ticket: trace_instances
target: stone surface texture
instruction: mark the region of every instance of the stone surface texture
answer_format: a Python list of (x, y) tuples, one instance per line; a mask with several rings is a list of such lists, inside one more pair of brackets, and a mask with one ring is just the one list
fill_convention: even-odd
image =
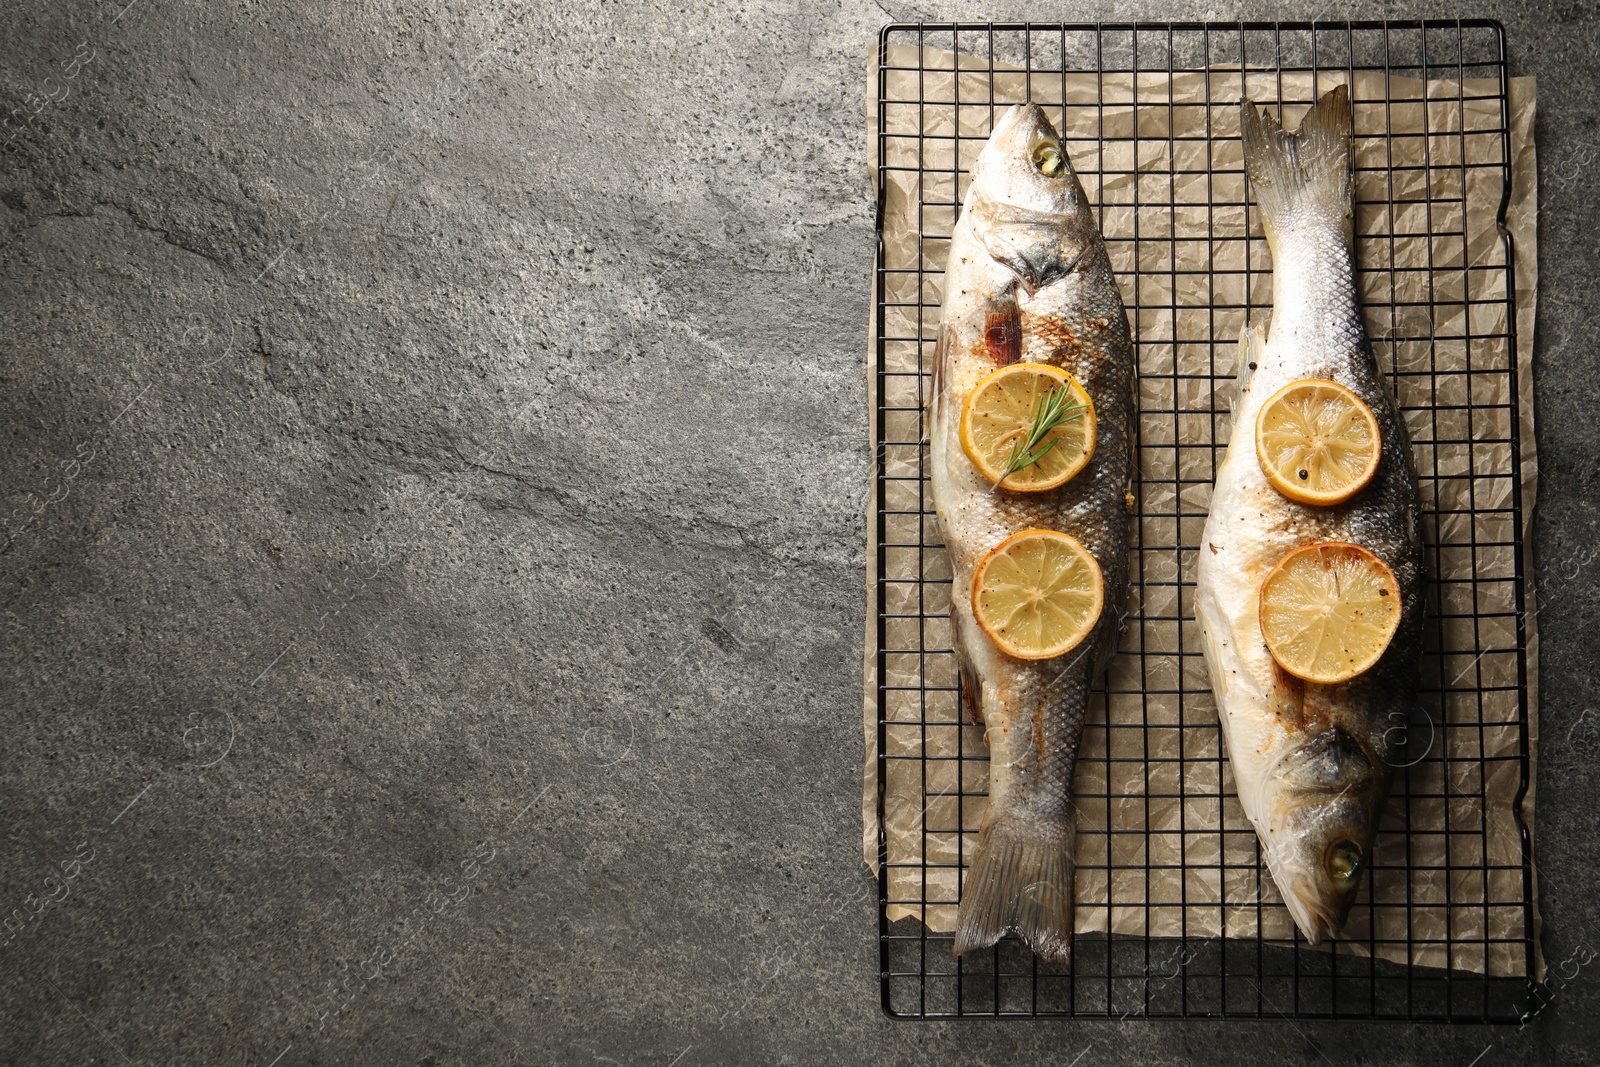
[[(1578, 1064), (1600, 1057), (1600, 963), (1582, 973), (1528, 1029), (1270, 1022), (909, 1024), (879, 1013), (873, 888), (860, 862), (860, 707), (872, 198), (865, 167), (864, 69), (873, 35), (888, 20), (1363, 17), (1467, 14), (1445, 4), (1243, 5), (719, 2), (707, 9), (586, 0), (569, 5), (17, 0), (0, 17), (0, 102), (13, 113), (0, 169), (0, 553), (0, 903), (35, 915), (0, 948), (0, 1064), (874, 1064)], [(1597, 13), (1593, 4), (1487, 0), (1475, 13), (1505, 20), (1516, 73), (1538, 76), (1542, 214), (1537, 385), (1543, 477), (1537, 533), (1544, 630), (1538, 859), (1548, 958), (1600, 943), (1596, 873), (1600, 740), (1597, 446)]]

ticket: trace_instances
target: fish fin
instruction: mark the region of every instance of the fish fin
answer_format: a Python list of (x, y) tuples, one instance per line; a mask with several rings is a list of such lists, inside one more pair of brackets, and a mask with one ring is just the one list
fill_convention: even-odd
[(968, 653), (969, 635), (977, 626), (968, 613), (964, 616), (961, 606), (952, 605), (951, 611), (952, 641), (952, 651), (956, 666), (962, 702), (973, 725), (977, 726), (984, 725), (983, 695), (984, 691), (980, 674)]
[(981, 689), (972, 673), (968, 670), (958, 668), (958, 675), (963, 705), (973, 726), (986, 725), (981, 698)]
[(1307, 114), (1294, 134), (1285, 133), (1271, 112), (1264, 113), (1247, 99), (1241, 106), (1241, 128), (1245, 165), (1269, 244), (1276, 242), (1276, 234), (1299, 224), (1334, 222), (1342, 226), (1349, 243), (1353, 208), (1353, 173), (1351, 167), (1351, 107), (1348, 87), (1342, 85), (1323, 95)]
[(1240, 329), (1237, 375), (1237, 399), (1242, 397), (1266, 347), (1267, 341), (1267, 329), (1265, 325), (1255, 326), (1247, 319)]
[(1222, 655), (1222, 649), (1213, 633), (1213, 628), (1202, 596), (1197, 596), (1195, 602), (1195, 616), (1211, 682), (1213, 694), (1219, 715), (1224, 714), (1227, 691), (1227, 680), (1220, 675), (1225, 662)]
[(1073, 881), (1075, 833), (1069, 817), (1056, 826), (1042, 825), (1037, 821), (1002, 817), (985, 821), (979, 835), (973, 862), (962, 888), (954, 950), (956, 956), (997, 943), (1009, 930), (1015, 930), (1041, 958), (1054, 962), (1070, 960), (1073, 929)]
[(933, 363), (931, 386), (927, 402), (927, 406), (930, 424), (938, 417), (942, 404), (943, 387), (944, 381), (950, 372), (945, 366), (954, 356), (954, 331), (942, 321), (937, 334)]

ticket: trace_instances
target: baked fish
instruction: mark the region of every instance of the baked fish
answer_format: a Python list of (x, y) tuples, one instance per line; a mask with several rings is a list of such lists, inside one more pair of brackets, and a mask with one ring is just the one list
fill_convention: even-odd
[(1232, 438), (1217, 477), (1200, 548), (1195, 610), (1237, 794), (1261, 841), (1265, 861), (1298, 928), (1313, 945), (1338, 934), (1369, 861), (1392, 770), (1416, 701), (1423, 620), (1423, 558), (1418, 492), (1408, 435), (1367, 340), (1354, 281), (1350, 99), (1344, 86), (1323, 95), (1291, 136), (1247, 101), (1241, 111), (1245, 164), (1273, 261), (1271, 329), (1244, 326)]
[[(991, 945), (1013, 929), (1044, 959), (1061, 961), (1071, 957), (1075, 837), (1071, 785), (1092, 680), (1105, 669), (1118, 642), (1126, 597), (1132, 497), (1135, 354), (1126, 315), (1096, 221), (1059, 136), (1039, 106), (1028, 104), (1004, 112), (977, 160), (949, 250), (931, 404), (931, 490), (952, 567), (952, 638), (967, 710), (985, 725), (991, 763), (988, 801), (961, 894), (954, 954)], [(1037, 396), (1035, 416), (1056, 399), (1077, 420), (1061, 424), (1062, 445), (1027, 471), (997, 479), (976, 464), (962, 433), (984, 429), (968, 417), (975, 397), (1001, 369), (1014, 367), (1037, 382), (1063, 384)], [(1002, 608), (974, 602), (975, 583), (1004, 580), (1025, 593)], [(1072, 648), (1054, 653), (1047, 635), (1077, 628)], [(1053, 488), (1049, 464), (1069, 473)]]

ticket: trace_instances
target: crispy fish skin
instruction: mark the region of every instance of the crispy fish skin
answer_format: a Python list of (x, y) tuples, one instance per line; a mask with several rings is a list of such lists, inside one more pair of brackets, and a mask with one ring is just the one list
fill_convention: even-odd
[[(1299, 929), (1313, 945), (1337, 934), (1350, 909), (1369, 859), (1396, 757), (1416, 700), (1423, 622), (1423, 555), (1418, 494), (1408, 435), (1366, 338), (1354, 282), (1349, 95), (1342, 86), (1323, 96), (1292, 136), (1245, 101), (1241, 119), (1247, 169), (1274, 262), (1271, 332), (1245, 327), (1240, 346), (1240, 382), (1232, 438), (1217, 478), (1198, 556), (1196, 614), (1237, 792), (1261, 842), (1268, 867)], [(1348, 682), (1334, 686), (1303, 682), (1280, 669), (1265, 645), (1258, 619), (1260, 581), (1285, 553), (1300, 545), (1345, 540), (1367, 547), (1391, 568), (1399, 584), (1403, 606), (1398, 630), (1377, 665)], [(1372, 482), (1344, 504), (1322, 508), (1294, 503), (1270, 487), (1256, 455), (1254, 433), (1260, 408), (1281, 386), (1305, 378), (1327, 378), (1351, 388), (1377, 417), (1382, 440), (1380, 464)]]
[[(1117, 644), (1127, 589), (1135, 357), (1127, 319), (1096, 221), (1055, 131), (1037, 105), (1018, 105), (1002, 116), (974, 167), (972, 182), (953, 235), (946, 274), (931, 413), (931, 490), (952, 565), (952, 636), (966, 700), (986, 726), (990, 757), (989, 797), (960, 902), (955, 954), (991, 945), (1014, 928), (1042, 958), (1059, 962), (1071, 957), (1074, 827), (1069, 793), (1092, 679), (1105, 668)], [(1097, 440), (1090, 463), (1064, 486), (1044, 492), (996, 491), (976, 470), (959, 443), (962, 406), (978, 381), (997, 367), (1021, 360), (1052, 364), (1075, 375), (1096, 407)], [(1044, 528), (1071, 534), (1094, 556), (1103, 573), (1105, 607), (1093, 631), (1074, 650), (1051, 660), (1025, 661), (1002, 654), (977, 624), (971, 605), (974, 569), (985, 554), (1015, 532)]]

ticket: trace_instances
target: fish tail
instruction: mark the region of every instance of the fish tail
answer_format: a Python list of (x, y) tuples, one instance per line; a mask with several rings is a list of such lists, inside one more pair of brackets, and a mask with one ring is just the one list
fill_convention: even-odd
[(1240, 106), (1245, 165), (1269, 242), (1275, 242), (1277, 234), (1297, 225), (1339, 223), (1349, 239), (1353, 196), (1353, 173), (1351, 167), (1351, 106), (1348, 86), (1341, 85), (1322, 96), (1302, 121), (1294, 135), (1285, 132), (1270, 111), (1265, 113), (1247, 100)]
[(956, 956), (995, 944), (1010, 930), (1015, 930), (1040, 957), (1056, 963), (1070, 960), (1073, 928), (1074, 830), (1069, 817), (1054, 825), (1003, 816), (986, 820), (980, 831), (973, 862), (962, 888), (954, 950)]

